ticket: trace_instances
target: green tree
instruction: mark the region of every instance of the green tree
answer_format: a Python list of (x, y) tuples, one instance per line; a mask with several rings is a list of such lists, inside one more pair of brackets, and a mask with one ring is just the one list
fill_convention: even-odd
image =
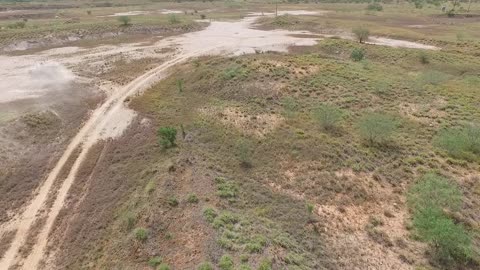
[(357, 27), (352, 30), (352, 31), (356, 37), (359, 42), (359, 43), (363, 43), (368, 40), (370, 33), (368, 29), (363, 27)]
[(173, 147), (176, 145), (175, 143), (177, 132), (177, 130), (175, 128), (171, 127), (162, 127), (158, 129), (157, 134), (159, 138), (159, 143), (165, 148)]
[(380, 144), (384, 144), (388, 142), (397, 129), (397, 122), (391, 117), (387, 115), (379, 113), (369, 113), (360, 119), (359, 128), (360, 136), (370, 145)]
[(332, 130), (336, 128), (338, 124), (342, 119), (343, 115), (343, 112), (337, 107), (333, 105), (325, 104), (321, 104), (313, 110), (313, 115), (314, 119), (318, 122), (321, 127), (322, 128), (326, 130)]
[(131, 20), (131, 18), (127, 16), (120, 16), (119, 18), (118, 16), (118, 21), (120, 22), (122, 26), (128, 26), (130, 24)]

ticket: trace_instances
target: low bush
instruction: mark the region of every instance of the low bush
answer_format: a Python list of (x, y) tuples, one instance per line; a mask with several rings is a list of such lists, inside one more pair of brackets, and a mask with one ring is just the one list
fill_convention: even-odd
[(134, 231), (134, 235), (136, 239), (140, 241), (144, 241), (147, 240), (148, 236), (148, 230), (140, 227), (141, 228), (136, 228)]
[(130, 25), (131, 19), (130, 17), (126, 16), (120, 16), (119, 15), (118, 20), (121, 24), (122, 26), (126, 26)]
[(370, 11), (383, 11), (383, 7), (380, 3), (376, 2), (374, 3), (372, 3), (368, 4), (366, 9)]
[(332, 130), (336, 128), (338, 124), (341, 120), (343, 116), (343, 112), (337, 107), (332, 105), (324, 104), (322, 104), (314, 109), (313, 112), (313, 116), (318, 123), (319, 123), (320, 127), (326, 130)]
[(162, 263), (162, 264), (158, 266), (157, 270), (169, 270), (171, 269), (169, 265), (164, 263)]
[(198, 195), (191, 193), (193, 194), (189, 194), (187, 200), (188, 204), (189, 203), (195, 204), (199, 202), (199, 200), (197, 196)]
[(159, 138), (159, 142), (164, 148), (168, 148), (172, 147), (176, 145), (175, 143), (177, 132), (177, 130), (175, 128), (171, 127), (162, 127), (158, 129), (157, 134)]
[(214, 270), (214, 269), (213, 265), (209, 262), (203, 262), (202, 265), (201, 263), (197, 269), (200, 270)]
[(217, 211), (215, 209), (208, 207), (210, 208), (205, 208), (203, 211), (203, 215), (208, 222), (211, 223), (214, 221), (214, 220), (218, 215)]
[(478, 159), (480, 156), (480, 125), (470, 124), (466, 126), (461, 128), (454, 128), (446, 129), (440, 132), (434, 139), (434, 145), (442, 149), (447, 152), (447, 154), (454, 158), (467, 160), (472, 161)]
[(7, 28), (12, 29), (21, 29), (25, 28), (26, 24), (26, 22), (24, 21), (21, 21), (13, 23), (7, 25)]
[(415, 184), (410, 189), (407, 195), (407, 201), (413, 213), (413, 226), (420, 240), (428, 242), (434, 250), (435, 258), (442, 263), (449, 265), (456, 262), (465, 263), (471, 259), (472, 253), (471, 237), (461, 223), (456, 224), (445, 212), (446, 209), (451, 212), (460, 209), (462, 202), (462, 194), (455, 183), (443, 177), (436, 174), (429, 173), (425, 175)]
[(175, 14), (169, 14), (168, 18), (168, 22), (171, 24), (176, 24), (180, 23), (180, 21)]
[(379, 113), (369, 113), (360, 119), (359, 126), (359, 132), (361, 137), (370, 145), (381, 145), (386, 144), (390, 140), (397, 129), (397, 121), (391, 117), (387, 115)]
[(163, 259), (162, 258), (157, 256), (152, 258), (148, 261), (148, 265), (152, 267), (153, 268), (155, 268), (162, 263)]
[(249, 168), (253, 166), (252, 159), (252, 151), (253, 153), (252, 147), (249, 141), (245, 139), (239, 139), (236, 144), (236, 148), (237, 156), (240, 162), (240, 165), (245, 168)]
[(234, 268), (234, 263), (233, 259), (230, 255), (226, 254), (220, 258), (219, 263), (218, 265), (221, 270), (233, 270)]
[(351, 53), (350, 57), (352, 60), (357, 62), (360, 61), (364, 59), (364, 53), (363, 49), (358, 48), (354, 48)]
[(225, 180), (224, 178), (216, 178), (215, 181), (217, 185), (217, 195), (222, 198), (234, 198), (237, 196), (238, 192), (238, 188), (236, 184), (234, 182)]
[(169, 205), (169, 206), (174, 207), (178, 206), (179, 202), (178, 201), (175, 197), (170, 197), (170, 199), (169, 197), (167, 201)]
[(272, 270), (272, 264), (271, 260), (267, 259), (263, 259), (260, 264), (258, 268), (258, 270)]

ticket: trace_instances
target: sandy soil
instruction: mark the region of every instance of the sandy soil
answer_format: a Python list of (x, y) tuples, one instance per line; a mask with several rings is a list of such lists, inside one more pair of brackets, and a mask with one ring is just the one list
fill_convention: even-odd
[[(123, 87), (113, 86), (109, 96), (102, 105), (92, 112), (90, 117), (75, 136), (38, 190), (30, 203), (4, 226), (9, 231), (16, 230), (12, 243), (0, 261), (0, 269), (7, 269), (17, 264), (24, 269), (39, 269), (44, 256), (52, 228), (55, 220), (64, 206), (69, 190), (74, 181), (79, 168), (87, 156), (88, 152), (99, 140), (119, 137), (132, 121), (136, 113), (126, 107), (129, 96), (137, 94), (168, 75), (168, 70), (171, 66), (198, 56), (215, 54), (236, 55), (266, 51), (286, 52), (289, 46), (309, 46), (315, 44), (319, 40), (311, 35), (298, 36), (311, 33), (303, 31), (294, 32), (281, 30), (267, 31), (250, 28), (258, 17), (250, 16), (236, 22), (213, 22), (204, 30), (164, 39), (152, 44), (125, 44), (118, 46), (103, 46), (87, 50), (73, 47), (55, 49), (32, 55), (0, 58), (6, 70), (2, 71), (6, 79), (0, 82), (0, 88), (5, 102), (41, 96), (52, 91), (58, 91), (57, 87), (74, 80), (91, 80), (100, 85), (93, 74), (105, 64), (105, 59), (121, 54), (124, 58), (131, 59), (149, 57), (157, 57), (167, 59), (159, 66), (150, 70)], [(18, 254), (21, 247), (26, 243), (28, 234), (46, 203), (50, 193), (56, 193), (51, 209), (47, 209), (45, 225), (41, 228), (31, 253), (23, 261)], [(61, 180), (58, 190), (51, 190), (56, 187), (55, 182), (65, 164), (80, 146), (81, 150), (70, 169), (66, 178)], [(157, 49), (175, 47), (176, 51), (159, 54)], [(25, 82), (33, 79), (34, 84)], [(21, 82), (16, 88), (14, 82)], [(81, 75), (90, 74), (88, 78)], [(6, 230), (0, 229), (2, 235)], [(41, 78), (38, 82), (36, 78)]]

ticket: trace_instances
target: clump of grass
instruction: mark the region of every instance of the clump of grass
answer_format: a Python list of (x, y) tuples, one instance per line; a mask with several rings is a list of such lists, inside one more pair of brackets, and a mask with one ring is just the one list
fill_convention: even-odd
[(122, 218), (123, 222), (123, 227), (124, 227), (126, 231), (128, 231), (132, 230), (135, 224), (136, 220), (136, 218), (134, 214), (130, 212), (128, 212), (124, 214)]
[(326, 104), (322, 104), (318, 106), (313, 110), (313, 116), (314, 118), (324, 130), (334, 130), (343, 117), (343, 112), (337, 107), (332, 105)]
[(162, 127), (158, 129), (157, 134), (159, 139), (159, 143), (165, 148), (168, 148), (173, 147), (176, 145), (175, 143), (177, 132), (177, 130), (173, 127)]
[(370, 11), (383, 11), (383, 7), (380, 3), (376, 2), (372, 3), (371, 3), (367, 5), (366, 9)]
[(119, 15), (118, 20), (121, 24), (122, 26), (126, 26), (130, 25), (131, 19), (130, 17), (126, 16), (120, 16)]
[(369, 36), (370, 36), (370, 32), (367, 28), (361, 27), (357, 27), (352, 30), (352, 31), (359, 42), (359, 43), (363, 43), (368, 40)]
[(258, 268), (258, 270), (271, 270), (272, 268), (272, 261), (269, 259), (263, 259), (260, 264)]
[(239, 65), (234, 65), (232, 66), (227, 68), (223, 71), (222, 75), (223, 79), (228, 80), (230, 80), (236, 78), (244, 78), (247, 76), (248, 72), (246, 69)]
[(252, 148), (250, 142), (245, 139), (239, 139), (236, 144), (236, 150), (238, 158), (240, 162), (240, 165), (245, 168), (249, 168), (253, 166), (252, 159)]
[(196, 194), (192, 193), (193, 194), (189, 194), (187, 198), (187, 202), (190, 203), (195, 204), (199, 202), (199, 200)]
[(217, 185), (217, 194), (219, 197), (224, 198), (231, 199), (236, 197), (238, 193), (238, 188), (236, 184), (232, 181), (228, 181), (225, 179), (220, 177), (216, 177), (215, 181)]
[(414, 184), (410, 189), (407, 195), (408, 203), (413, 212), (413, 226), (420, 239), (429, 243), (433, 247), (436, 259), (445, 264), (451, 264), (455, 262), (459, 262), (464, 263), (472, 259), (472, 254), (471, 237), (461, 224), (456, 224), (450, 217), (446, 215), (445, 210), (452, 211), (456, 211), (461, 207), (462, 201), (462, 195), (456, 184), (448, 179), (433, 173), (425, 174), (416, 184)]
[(434, 145), (442, 149), (447, 152), (450, 156), (454, 158), (468, 160), (470, 161), (478, 159), (480, 156), (480, 125), (470, 124), (462, 128), (454, 128), (446, 129), (440, 132), (434, 139)]
[(168, 198), (167, 202), (169, 206), (174, 207), (178, 206), (179, 203), (176, 197), (172, 197)]
[(263, 250), (267, 243), (267, 239), (264, 236), (260, 235), (256, 235), (258, 236), (254, 236), (245, 246), (246, 251), (250, 252), (251, 253), (259, 253)]
[(419, 55), (419, 59), (421, 63), (425, 65), (430, 63), (430, 61), (427, 54), (424, 52), (420, 52)]
[(237, 224), (240, 220), (240, 218), (236, 215), (228, 211), (222, 211), (213, 221), (213, 227), (218, 229), (219, 228), (232, 228), (234, 224)]
[(136, 239), (143, 242), (147, 240), (148, 236), (148, 230), (144, 228), (140, 227), (134, 230), (134, 235)]
[(163, 259), (160, 257), (157, 256), (152, 258), (148, 261), (148, 265), (152, 267), (153, 268), (157, 267), (159, 265), (163, 262)]
[(291, 97), (287, 97), (282, 100), (282, 105), (284, 109), (284, 115), (289, 118), (290, 118), (294, 117), (300, 106), (296, 100)]
[(390, 116), (384, 114), (378, 113), (369, 113), (361, 118), (358, 126), (360, 135), (368, 145), (382, 145), (386, 144), (390, 140), (397, 129), (397, 121)]
[(204, 262), (200, 264), (197, 269), (200, 270), (214, 270), (214, 269), (213, 265), (209, 262)]
[(226, 254), (220, 258), (219, 263), (218, 265), (221, 270), (233, 270), (234, 268), (234, 263), (233, 259), (230, 255)]
[(26, 22), (24, 21), (17, 21), (19, 22), (15, 22), (7, 25), (7, 28), (12, 29), (22, 29), (26, 27)]
[(164, 263), (163, 263), (159, 265), (157, 269), (158, 270), (169, 270), (171, 269), (169, 265)]
[(350, 57), (352, 60), (357, 62), (363, 60), (364, 58), (364, 53), (363, 49), (359, 48), (354, 48), (351, 53)]
[(182, 79), (177, 79), (176, 83), (177, 85), (177, 90), (180, 92), (178, 93), (182, 93), (184, 89), (184, 80)]
[(203, 209), (203, 215), (208, 222), (211, 223), (214, 221), (214, 220), (218, 215), (217, 211), (214, 209), (210, 207)]
[(145, 193), (150, 194), (155, 190), (155, 184), (156, 186), (155, 180), (151, 179), (153, 180), (148, 181), (147, 185), (145, 187)]

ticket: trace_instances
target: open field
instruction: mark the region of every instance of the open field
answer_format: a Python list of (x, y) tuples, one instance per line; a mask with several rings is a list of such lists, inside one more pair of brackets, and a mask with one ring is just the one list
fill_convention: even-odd
[[(114, 1), (107, 3), (79, 1), (0, 3), (0, 137), (0, 265), (0, 269), (335, 269), (478, 269), (480, 265), (480, 3), (462, 3), (456, 16), (450, 17), (431, 4), (417, 10), (413, 3), (381, 3), (382, 10), (367, 9), (367, 3), (280, 3), (277, 17), (273, 3), (241, 1), (186, 2)], [(363, 42), (358, 42), (361, 32), (368, 32)]]

